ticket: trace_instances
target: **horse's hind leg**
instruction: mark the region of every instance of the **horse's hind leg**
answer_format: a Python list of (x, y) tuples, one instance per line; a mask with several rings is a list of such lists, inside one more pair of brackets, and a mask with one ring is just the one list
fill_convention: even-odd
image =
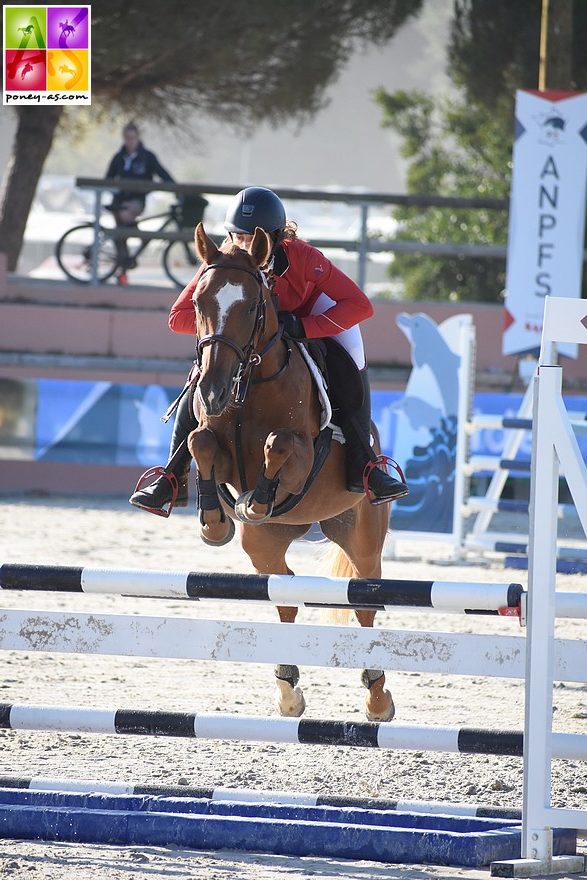
[[(243, 549), (249, 556), (258, 574), (294, 574), (287, 565), (285, 555), (292, 541), (306, 533), (307, 526), (284, 525), (275, 523), (268, 525), (251, 525), (241, 524), (240, 538)], [(302, 715), (306, 705), (302, 690), (298, 685), (299, 679), (299, 670), (297, 666), (288, 664), (277, 664), (274, 669), (276, 685), (276, 706), (280, 715), (298, 717)], [(298, 607), (276, 606), (281, 623), (294, 623), (298, 611)]]
[[(395, 707), (391, 693), (385, 686), (385, 674), (384, 670), (363, 669), (361, 676), (361, 682), (368, 692), (365, 699), (365, 710), (368, 721), (391, 721), (395, 714)], [(364, 627), (373, 627), (376, 611), (362, 611), (356, 610), (355, 614), (360, 625)]]
[[(373, 507), (365, 498), (360, 504), (343, 514), (321, 524), (324, 534), (340, 547), (334, 566), (332, 574), (340, 577), (381, 578), (381, 556), (387, 528), (389, 512), (387, 505)], [(365, 699), (365, 710), (367, 718), (372, 721), (391, 721), (395, 714), (395, 708), (392, 696), (389, 690), (385, 688), (385, 674), (383, 670), (363, 669), (361, 676), (361, 682), (368, 692)], [(366, 610), (355, 610), (355, 616), (362, 627), (373, 627), (376, 611)]]

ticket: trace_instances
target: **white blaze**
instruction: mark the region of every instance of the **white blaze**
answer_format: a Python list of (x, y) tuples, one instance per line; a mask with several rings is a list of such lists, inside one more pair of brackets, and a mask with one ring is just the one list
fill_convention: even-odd
[(228, 281), (217, 292), (216, 297), (218, 304), (218, 319), (217, 332), (222, 332), (230, 310), (234, 304), (240, 301), (244, 298), (244, 293), (242, 285), (238, 284), (232, 284)]

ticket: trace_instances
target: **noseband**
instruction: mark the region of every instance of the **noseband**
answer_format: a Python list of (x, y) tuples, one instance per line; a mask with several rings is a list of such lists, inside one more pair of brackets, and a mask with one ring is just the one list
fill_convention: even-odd
[[(282, 337), (283, 327), (280, 323), (278, 331), (260, 352), (255, 352), (255, 346), (259, 338), (264, 332), (266, 325), (266, 303), (263, 293), (263, 277), (260, 271), (255, 272), (244, 267), (209, 264), (202, 270), (202, 275), (213, 269), (244, 272), (254, 277), (258, 285), (258, 295), (254, 325), (247, 344), (242, 348), (228, 336), (220, 333), (209, 334), (198, 340), (196, 348), (196, 365), (201, 370), (203, 351), (205, 347), (216, 343), (225, 345), (232, 349), (238, 358), (239, 366), (234, 381), (234, 385), (236, 389), (235, 401), (238, 405), (243, 403), (248, 389), (249, 381), (243, 382), (243, 377), (250, 376), (251, 369), (261, 363), (262, 359), (268, 352)], [(289, 362), (289, 352), (288, 357), (285, 367)]]

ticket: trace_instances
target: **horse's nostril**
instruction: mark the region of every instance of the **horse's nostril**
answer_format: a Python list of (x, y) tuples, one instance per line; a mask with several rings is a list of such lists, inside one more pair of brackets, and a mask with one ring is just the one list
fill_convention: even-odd
[(219, 387), (217, 386), (213, 387), (204, 395), (205, 399), (205, 407), (208, 414), (215, 415), (219, 415), (223, 410), (228, 402), (229, 394), (229, 390), (226, 385)]

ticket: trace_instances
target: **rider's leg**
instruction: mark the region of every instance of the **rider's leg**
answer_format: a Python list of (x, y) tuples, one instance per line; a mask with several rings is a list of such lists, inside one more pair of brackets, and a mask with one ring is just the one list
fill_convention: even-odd
[[(192, 458), (187, 446), (187, 439), (189, 435), (197, 426), (197, 422), (191, 413), (190, 396), (188, 392), (182, 397), (177, 410), (170, 447), (169, 458), (164, 470), (175, 475), (178, 483), (178, 493), (175, 506), (187, 506), (188, 498), (188, 479)], [(172, 486), (169, 479), (162, 475), (154, 480), (150, 485), (133, 493), (129, 500), (132, 505), (149, 510), (161, 510), (172, 500)]]
[[(117, 227), (124, 227), (135, 226), (138, 216), (141, 214), (144, 207), (144, 202), (140, 199), (125, 199), (120, 204), (118, 208), (114, 213), (116, 221)], [(136, 267), (136, 261), (130, 257), (126, 238), (117, 238), (115, 242), (117, 257), (120, 267), (125, 270)]]
[[(347, 472), (347, 489), (352, 492), (364, 492), (363, 476), (368, 463), (376, 458), (371, 446), (371, 403), (368, 371), (366, 367), (360, 371), (364, 394), (362, 407), (352, 416), (342, 419), (341, 428), (345, 436)], [(375, 503), (396, 500), (408, 494), (408, 487), (404, 482), (395, 478), (378, 467), (372, 467), (368, 477), (368, 486), (374, 497)]]
[[(345, 439), (347, 474), (347, 489), (352, 492), (364, 493), (363, 476), (367, 464), (376, 457), (371, 448), (371, 400), (369, 379), (360, 327), (356, 325), (333, 337), (352, 357), (359, 371), (363, 387), (363, 403), (359, 411), (352, 416), (343, 418), (341, 426)], [(368, 485), (376, 502), (395, 500), (408, 494), (408, 488), (404, 482), (396, 479), (377, 466), (369, 472)], [(312, 314), (322, 314), (336, 303), (323, 292), (318, 298), (312, 310)]]

